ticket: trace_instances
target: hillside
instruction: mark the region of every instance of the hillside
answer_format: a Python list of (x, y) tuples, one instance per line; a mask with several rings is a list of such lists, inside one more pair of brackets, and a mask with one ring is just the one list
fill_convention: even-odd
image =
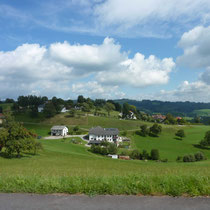
[(175, 115), (188, 116), (195, 116), (198, 114), (194, 111), (198, 110), (205, 109), (210, 109), (210, 103), (205, 103), (187, 102), (189, 101), (183, 102), (173, 102), (165, 101), (167, 102), (155, 100), (154, 101), (148, 100), (144, 100), (140, 101), (127, 99), (121, 99), (117, 100), (113, 100), (121, 104), (128, 103), (128, 104), (136, 106), (140, 111), (143, 111), (150, 114), (155, 113), (159, 113), (164, 114), (171, 113)]

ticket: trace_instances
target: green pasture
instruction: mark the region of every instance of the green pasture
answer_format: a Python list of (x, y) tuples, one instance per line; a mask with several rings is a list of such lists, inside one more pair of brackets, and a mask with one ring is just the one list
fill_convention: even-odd
[[(24, 123), (25, 127), (36, 132), (40, 136), (47, 136), (50, 129), (53, 124), (65, 124), (71, 127), (76, 124), (85, 130), (98, 125), (105, 127), (118, 127), (121, 131), (128, 130), (128, 137), (131, 138), (131, 149), (147, 150), (149, 153), (151, 149), (158, 149), (160, 154), (161, 159), (168, 159), (168, 162), (145, 161), (139, 160), (116, 160), (89, 152), (83, 141), (81, 145), (70, 142), (72, 138), (56, 140), (39, 140), (43, 145), (43, 150), (36, 155), (30, 154), (23, 154), (22, 158), (12, 159), (8, 159), (0, 156), (0, 192), (23, 192), (46, 193), (72, 193), (99, 194), (118, 194), (171, 195), (189, 195), (193, 196), (202, 195), (210, 195), (210, 148), (202, 149), (198, 147), (198, 143), (204, 136), (206, 131), (210, 130), (210, 126), (190, 125), (191, 126), (163, 125), (163, 131), (159, 137), (141, 137), (135, 133), (144, 122), (131, 120), (120, 120), (113, 117), (100, 117), (86, 116), (78, 118), (69, 118), (64, 114), (60, 114), (54, 118), (38, 123)], [(177, 156), (182, 156), (186, 154), (191, 154), (201, 150), (208, 159), (204, 161), (190, 163), (176, 162)], [(181, 140), (175, 138), (175, 132), (179, 129), (185, 129), (186, 137)], [(61, 119), (67, 119), (66, 123)], [(153, 125), (147, 122), (148, 126)]]
[(197, 110), (193, 111), (193, 113), (199, 116), (210, 116), (210, 109), (199, 109), (201, 110)]
[(2, 103), (4, 104), (0, 104), (0, 107), (4, 108), (3, 109), (3, 111), (7, 111), (11, 110), (11, 108), (13, 104), (11, 103)]
[(77, 145), (70, 143), (70, 139), (60, 140), (40, 140), (44, 146), (44, 150), (37, 155), (25, 154), (22, 158), (16, 159), (6, 159), (0, 156), (0, 192), (22, 192), (45, 193), (83, 193), (91, 195), (98, 194), (118, 194), (171, 195), (188, 195), (192, 196), (201, 195), (210, 195), (210, 166), (209, 161), (205, 161), (193, 163), (183, 163), (171, 162), (165, 163), (149, 161), (148, 162), (137, 160), (130, 161), (122, 160), (116, 160), (90, 153), (87, 148), (82, 145)]

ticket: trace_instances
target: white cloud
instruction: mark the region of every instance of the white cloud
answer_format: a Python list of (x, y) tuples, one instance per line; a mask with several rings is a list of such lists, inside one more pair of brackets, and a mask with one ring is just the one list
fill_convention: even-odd
[(137, 53), (134, 57), (133, 59), (128, 59), (121, 63), (121, 67), (112, 72), (102, 72), (98, 73), (96, 78), (101, 82), (107, 84), (116, 84), (120, 85), (127, 84), (134, 87), (141, 87), (145, 86), (154, 85), (166, 84), (169, 80), (169, 74), (175, 66), (175, 63), (174, 63), (172, 58), (166, 58), (162, 60), (159, 59), (152, 55), (147, 58), (143, 55), (139, 53)]
[(127, 57), (126, 53), (121, 53), (120, 51), (121, 47), (118, 43), (117, 45), (112, 38), (105, 38), (101, 45), (82, 45), (78, 44), (74, 45), (70, 45), (68, 42), (60, 43), (56, 43), (51, 45), (49, 51), (52, 58), (60, 62), (65, 64), (65, 65), (73, 67), (74, 72), (77, 74), (101, 71), (108, 71), (117, 68), (118, 63), (122, 61)]
[[(145, 1), (141, 0), (105, 0), (102, 4), (96, 5), (94, 13), (97, 18), (98, 28), (105, 29), (110, 31), (115, 28), (114, 33), (127, 35), (134, 36), (138, 35), (149, 36), (164, 36), (169, 35), (168, 32), (170, 33), (174, 28), (174, 32), (181, 29), (186, 27), (190, 27), (196, 24), (203, 22), (206, 18), (209, 13), (210, 5), (210, 0), (198, 0), (194, 1), (188, 0), (149, 0)], [(174, 24), (172, 28), (170, 24)]]
[(96, 83), (86, 82), (90, 87), (85, 86), (82, 90), (85, 92), (89, 88), (92, 96), (94, 94), (100, 96), (100, 90), (103, 97), (114, 96), (121, 96), (117, 86), (126, 85), (133, 87), (139, 87), (153, 85), (166, 84), (169, 79), (169, 75), (175, 65), (172, 58), (166, 58), (161, 60), (152, 55), (146, 58), (142, 54), (138, 53), (132, 58), (129, 59), (127, 53), (121, 51), (121, 46), (110, 38), (105, 38), (101, 45), (84, 45), (76, 44), (72, 45), (67, 42), (61, 43), (54, 43), (48, 47), (37, 44), (24, 44), (11, 51), (6, 52), (0, 51), (0, 82), (1, 93), (0, 97), (14, 97), (21, 94), (26, 94), (37, 93), (49, 95), (57, 94), (57, 96), (63, 97), (69, 94), (72, 89), (76, 93), (76, 88), (71, 89), (72, 83), (79, 84), (81, 79), (87, 77), (87, 81), (92, 80)]
[(87, 97), (96, 98), (103, 98), (108, 99), (115, 98), (113, 99), (119, 98), (123, 98), (125, 95), (126, 94), (121, 91), (119, 91), (119, 87), (117, 86), (103, 86), (96, 81), (90, 81), (86, 83), (77, 83), (72, 85), (72, 92), (78, 95), (82, 95), (81, 94)]
[(200, 81), (192, 82), (184, 81), (180, 86), (179, 84), (178, 88), (170, 91), (163, 90), (159, 92), (153, 93), (149, 95), (142, 95), (136, 98), (141, 99), (161, 100), (164, 101), (182, 101), (201, 102), (209, 102), (210, 94), (210, 85), (207, 84), (199, 80)]
[(184, 33), (180, 40), (178, 44), (179, 47), (183, 48), (184, 52), (185, 53), (181, 56), (177, 58), (177, 62), (188, 67), (195, 68), (208, 68), (210, 65), (210, 26), (208, 27), (198, 26), (188, 32)]

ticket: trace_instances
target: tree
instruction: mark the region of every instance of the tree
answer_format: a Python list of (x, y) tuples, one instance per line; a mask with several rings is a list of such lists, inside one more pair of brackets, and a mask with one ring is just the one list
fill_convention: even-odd
[(141, 154), (141, 158), (142, 160), (146, 160), (149, 159), (149, 153), (145, 150), (143, 150)]
[(79, 131), (79, 126), (75, 126), (73, 129), (74, 133), (75, 132)]
[(130, 155), (131, 158), (134, 159), (140, 159), (140, 154), (139, 150), (133, 150)]
[(109, 154), (116, 154), (117, 152), (117, 147), (114, 143), (110, 143), (107, 148)]
[(123, 118), (127, 118), (127, 116), (130, 116), (130, 105), (128, 103), (124, 103), (123, 106), (123, 110), (122, 108), (123, 114)]
[(207, 131), (205, 134), (205, 135), (204, 139), (200, 141), (200, 145), (203, 147), (205, 147), (210, 146), (210, 131)]
[(185, 137), (185, 133), (183, 129), (180, 129), (174, 134), (181, 139)]
[(201, 120), (199, 116), (196, 116), (194, 119), (195, 124), (196, 123), (200, 123), (200, 119)]
[(75, 117), (76, 111), (75, 109), (71, 109), (69, 112), (70, 117)]
[(82, 102), (82, 111), (85, 112), (90, 112), (90, 107), (88, 103), (84, 102), (83, 104)]
[(140, 132), (142, 136), (146, 137), (148, 135), (148, 131), (147, 126), (146, 124), (142, 125), (140, 127), (140, 130), (141, 128)]
[(45, 116), (45, 117), (49, 118), (55, 116), (56, 114), (56, 110), (54, 104), (52, 102), (48, 102), (45, 106), (43, 112)]
[(71, 101), (70, 99), (66, 101), (65, 104), (66, 108), (69, 109), (70, 109), (74, 107), (74, 103), (72, 99)]
[(105, 111), (106, 110), (108, 114), (108, 116), (110, 116), (110, 112), (115, 109), (115, 107), (112, 103), (108, 102), (107, 102), (104, 107)]
[(196, 161), (206, 160), (205, 159), (205, 155), (201, 152), (200, 151), (194, 154), (194, 156)]
[(172, 114), (168, 113), (166, 116), (166, 120), (170, 123), (168, 124), (176, 124), (176, 121)]
[(6, 142), (9, 135), (8, 131), (6, 130), (8, 129), (2, 128), (0, 134), (0, 153), (3, 147), (5, 147)]
[(34, 150), (39, 148), (40, 146), (41, 145), (35, 141), (37, 140), (33, 139), (36, 137), (36, 134), (30, 131), (25, 128), (19, 123), (15, 122), (11, 115), (6, 115), (6, 123), (4, 124), (4, 128), (0, 135), (0, 138), (1, 150), (4, 146), (7, 155), (10, 156), (14, 155), (12, 154), (17, 154), (18, 157), (20, 157), (20, 153), (22, 152)]
[(159, 151), (156, 149), (152, 149), (151, 151), (151, 155), (150, 156), (152, 160), (159, 160)]
[(123, 111), (122, 110), (122, 106), (118, 103), (113, 104), (115, 105), (115, 110), (119, 112)]
[(160, 134), (162, 130), (162, 126), (157, 124), (156, 122), (155, 125), (154, 123), (152, 127), (151, 128), (150, 126), (149, 133), (151, 136), (156, 136), (157, 138), (158, 134)]
[(78, 104), (84, 103), (85, 102), (85, 98), (81, 95), (79, 95), (77, 101)]
[(183, 158), (183, 162), (195, 162), (195, 156), (191, 154), (189, 155), (185, 155)]

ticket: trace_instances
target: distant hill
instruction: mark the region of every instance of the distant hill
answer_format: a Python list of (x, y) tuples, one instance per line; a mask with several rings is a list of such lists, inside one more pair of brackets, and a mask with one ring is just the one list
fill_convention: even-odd
[(118, 99), (120, 100), (115, 100), (113, 101), (118, 102), (121, 104), (126, 103), (126, 102), (137, 107), (140, 111), (143, 111), (150, 114), (155, 113), (159, 113), (164, 114), (171, 113), (175, 115), (186, 116), (195, 116), (200, 113), (196, 110), (205, 110), (207, 114), (207, 112), (206, 110), (210, 109), (210, 103), (200, 103), (185, 101), (187, 102), (171, 102), (165, 101), (167, 102), (161, 101), (153, 100), (144, 100), (140, 101), (127, 99)]

